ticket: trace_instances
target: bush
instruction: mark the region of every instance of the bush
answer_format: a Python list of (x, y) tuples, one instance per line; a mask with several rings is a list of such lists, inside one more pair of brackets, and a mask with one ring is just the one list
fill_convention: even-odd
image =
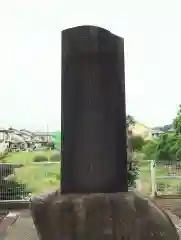
[(135, 181), (138, 177), (140, 173), (140, 170), (138, 166), (132, 166), (131, 170), (128, 170), (128, 184), (129, 186), (133, 186), (135, 182)]
[(57, 152), (53, 154), (50, 158), (50, 161), (53, 162), (60, 162), (61, 156), (60, 152), (57, 151)]
[(15, 181), (11, 180), (4, 180), (0, 182), (0, 200), (19, 200), (27, 196), (29, 192), (27, 189), (25, 184), (21, 184)]
[(49, 159), (45, 156), (35, 156), (33, 160), (33, 162), (47, 162), (48, 160)]
[(12, 164), (13, 168), (20, 168), (25, 166), (22, 164)]
[(157, 151), (158, 145), (156, 141), (147, 141), (143, 147), (142, 150), (143, 155), (144, 153), (144, 158), (147, 160), (151, 160), (156, 159), (157, 153)]
[(55, 144), (50, 142), (48, 142), (45, 146), (48, 148), (55, 149)]
[(0, 164), (0, 180), (3, 179), (3, 178), (8, 176), (9, 175), (13, 174), (14, 168), (12, 164)]
[(14, 174), (14, 168), (18, 168), (24, 166), (21, 164), (1, 164), (0, 167), (0, 200), (14, 200), (21, 199), (26, 196), (27, 196), (28, 192), (25, 184), (21, 184), (17, 182)]
[(139, 164), (144, 158), (144, 154), (140, 152), (132, 152), (131, 157), (133, 164)]
[(145, 142), (142, 136), (137, 135), (135, 136), (131, 136), (130, 140), (132, 147), (134, 151), (141, 151), (141, 150), (143, 147), (145, 143)]

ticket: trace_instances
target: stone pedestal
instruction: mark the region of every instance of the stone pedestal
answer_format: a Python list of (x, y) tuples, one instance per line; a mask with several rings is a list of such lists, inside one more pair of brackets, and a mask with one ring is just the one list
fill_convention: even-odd
[(62, 195), (58, 192), (48, 194), (32, 199), (32, 215), (36, 228), (41, 240), (99, 240), (120, 240), (125, 239), (136, 240), (155, 239), (174, 240), (179, 239), (176, 229), (167, 215), (156, 207), (151, 201), (141, 196), (134, 192), (107, 194), (74, 195)]

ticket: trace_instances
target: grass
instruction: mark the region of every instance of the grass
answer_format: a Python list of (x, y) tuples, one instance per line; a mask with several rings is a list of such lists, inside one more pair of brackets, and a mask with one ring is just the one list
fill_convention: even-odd
[(38, 155), (45, 156), (49, 159), (51, 157), (52, 153), (51, 151), (36, 151), (34, 152), (21, 152), (9, 153), (9, 154), (4, 157), (6, 158), (1, 159), (0, 162), (7, 163), (21, 164), (26, 165), (32, 162), (34, 157)]
[(151, 180), (150, 167), (150, 163), (148, 161), (142, 160), (139, 165), (140, 169), (140, 179), (142, 187), (142, 190), (144, 194), (149, 194), (151, 191)]
[(60, 184), (60, 163), (51, 163), (53, 164), (29, 165), (28, 165), (22, 168), (16, 169), (15, 172), (16, 173), (15, 180), (22, 183), (26, 184), (28, 189), (29, 190), (34, 194), (40, 194), (40, 193), (48, 191), (52, 189), (58, 188)]
[(148, 161), (143, 160), (139, 163), (140, 171), (140, 179), (145, 180), (149, 178), (150, 178), (150, 165)]
[(59, 188), (60, 182), (60, 162), (54, 163), (48, 163), (50, 164), (43, 163), (37, 164), (33, 164), (33, 158), (38, 155), (45, 156), (46, 156), (49, 160), (52, 154), (52, 151), (41, 151), (39, 152), (25, 152), (11, 153), (4, 158), (1, 162), (8, 163), (23, 164), (24, 166), (25, 167), (15, 169), (15, 174), (11, 176), (9, 176), (9, 179), (12, 179), (19, 182), (27, 185), (27, 187), (28, 191), (32, 192), (33, 195), (48, 191), (52, 189)]

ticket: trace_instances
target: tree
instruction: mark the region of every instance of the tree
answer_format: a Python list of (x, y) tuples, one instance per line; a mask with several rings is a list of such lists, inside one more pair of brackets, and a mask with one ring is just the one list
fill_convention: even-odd
[(129, 129), (133, 129), (131, 128), (134, 127), (136, 122), (133, 116), (129, 115), (127, 115), (126, 120), (126, 124), (127, 130)]
[(172, 137), (170, 138), (171, 137), (167, 134), (165, 134), (161, 136), (157, 141), (156, 158), (156, 159), (161, 160), (171, 160), (171, 147), (175, 144), (171, 142), (173, 141)]
[(142, 136), (137, 135), (135, 136), (132, 135), (130, 138), (131, 143), (132, 147), (132, 150), (135, 151), (141, 151), (142, 147), (144, 146), (145, 142)]
[(165, 134), (156, 139), (153, 141), (147, 141), (143, 147), (142, 151), (145, 155), (146, 160), (147, 159), (164, 160), (168, 160), (170, 161), (176, 159), (181, 159), (181, 135), (173, 134)]
[(135, 120), (131, 115), (127, 115), (126, 119), (126, 123), (127, 139), (127, 148), (128, 152), (127, 150), (128, 160), (129, 166), (129, 170), (131, 170), (132, 166), (132, 147), (131, 142), (132, 132), (132, 128), (133, 128), (135, 124)]
[(156, 159), (156, 156), (158, 145), (157, 141), (153, 141), (149, 140), (151, 141), (146, 141), (145, 145), (143, 146), (142, 151), (144, 153), (146, 161), (147, 160), (151, 160)]
[(173, 124), (172, 124), (174, 129), (175, 129), (177, 136), (178, 134), (181, 135), (181, 105), (179, 105), (178, 111), (175, 119), (173, 120)]
[(166, 133), (155, 139), (151, 141), (146, 142), (142, 149), (142, 151), (144, 154), (146, 159), (165, 160), (170, 160), (168, 161), (175, 160), (181, 160), (181, 105), (179, 105), (179, 108), (176, 116), (174, 120), (173, 121), (172, 125), (175, 130), (175, 133)]

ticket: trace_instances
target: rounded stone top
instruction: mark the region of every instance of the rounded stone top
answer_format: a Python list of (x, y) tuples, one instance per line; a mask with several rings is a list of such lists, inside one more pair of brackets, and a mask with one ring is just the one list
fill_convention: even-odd
[(113, 53), (111, 52), (115, 52), (119, 49), (117, 48), (120, 44), (122, 45), (124, 41), (124, 39), (120, 37), (101, 27), (89, 25), (83, 25), (81, 26), (73, 27), (62, 31), (63, 47), (68, 49), (66, 51), (72, 52), (76, 51), (80, 53), (95, 53), (98, 51), (103, 53), (106, 52)]

